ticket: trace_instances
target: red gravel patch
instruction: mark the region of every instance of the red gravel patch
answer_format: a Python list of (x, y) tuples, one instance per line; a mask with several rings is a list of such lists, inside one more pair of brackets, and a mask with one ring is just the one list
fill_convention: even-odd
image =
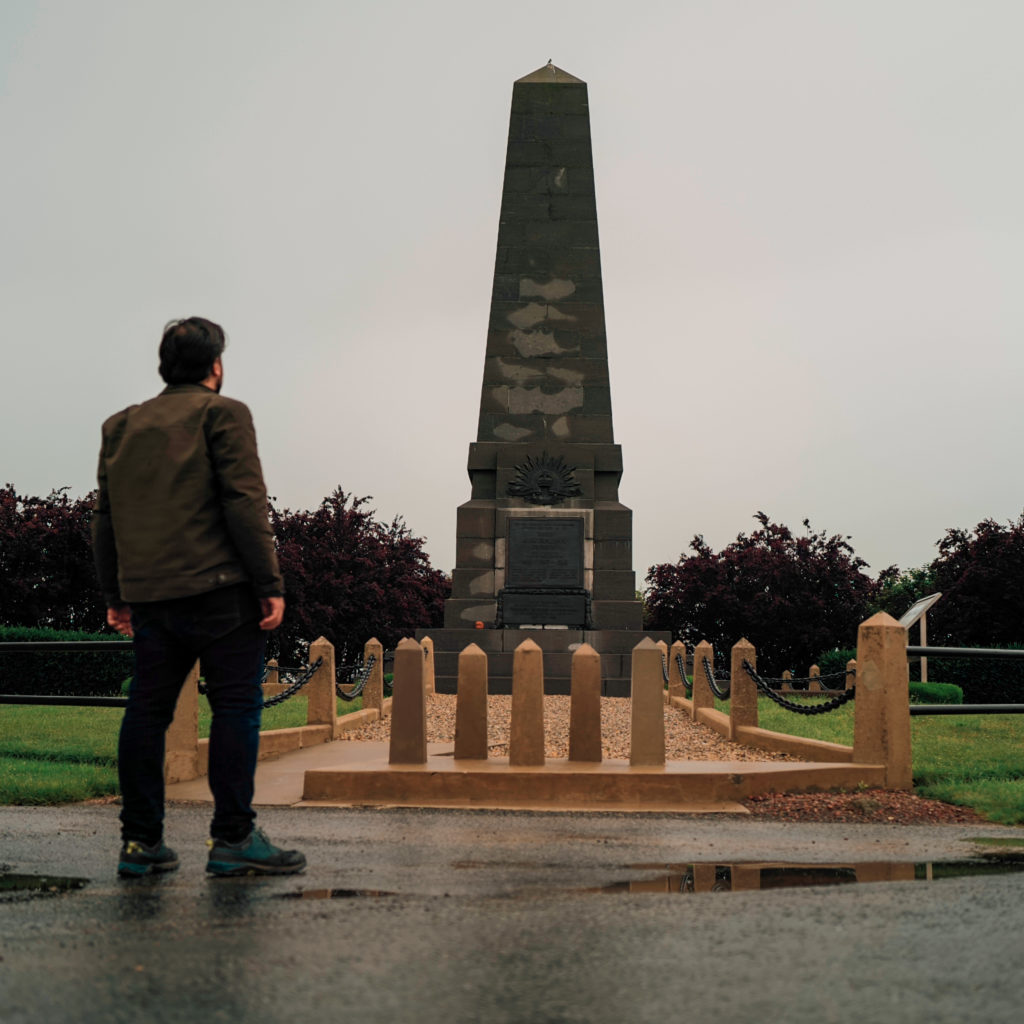
[(909, 792), (870, 789), (854, 793), (767, 794), (747, 799), (743, 803), (753, 816), (782, 821), (824, 823), (868, 823), (920, 825), (973, 824), (991, 824), (970, 809), (916, 796)]

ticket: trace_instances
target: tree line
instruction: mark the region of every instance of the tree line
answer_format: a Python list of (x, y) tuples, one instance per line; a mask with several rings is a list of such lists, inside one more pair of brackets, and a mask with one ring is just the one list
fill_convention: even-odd
[[(652, 565), (645, 578), (645, 627), (667, 631), (691, 645), (706, 639), (723, 653), (743, 635), (757, 647), (760, 667), (771, 674), (791, 669), (801, 674), (828, 649), (853, 647), (859, 622), (880, 609), (899, 618), (917, 598), (941, 590), (943, 598), (929, 613), (929, 643), (948, 646), (1014, 645), (1024, 640), (1024, 516), (1003, 524), (987, 518), (971, 529), (951, 528), (936, 542), (938, 554), (927, 566), (903, 570), (891, 565), (872, 578), (846, 536), (814, 530), (806, 519), (800, 534), (758, 512), (756, 529), (715, 552), (699, 534), (677, 562)], [(450, 586), (448, 576), (431, 566), (422, 538), (414, 535), (400, 516), (388, 522), (377, 519), (367, 497), (355, 497), (338, 488), (313, 510), (294, 511), (269, 503), (288, 600), (285, 621), (272, 640), (272, 652), (291, 665), (304, 657), (306, 643), (322, 634), (335, 645), (340, 661), (357, 661), (364, 641), (374, 634), (388, 647), (420, 627), (439, 627)], [(9, 484), (0, 491), (0, 625), (95, 631), (105, 622), (105, 607), (94, 576), (89, 527), (94, 495), (70, 498), (65, 487), (45, 497), (22, 496)]]
[(1024, 641), (1024, 516), (1004, 524), (987, 518), (971, 529), (950, 528), (936, 543), (939, 552), (929, 565), (904, 571), (893, 565), (871, 578), (866, 562), (855, 554), (848, 537), (813, 530), (808, 519), (803, 521), (805, 532), (798, 534), (759, 511), (754, 517), (760, 526), (715, 553), (699, 534), (676, 563), (653, 565), (646, 575), (645, 620), (646, 628), (671, 630), (675, 638), (693, 644), (708, 639), (723, 654), (743, 635), (757, 648), (759, 668), (776, 675), (789, 668), (801, 676), (826, 650), (855, 647), (858, 624), (874, 612), (884, 611), (898, 618), (919, 598), (939, 591), (944, 596), (928, 613), (928, 644), (939, 646), (1006, 646)]
[[(350, 496), (339, 487), (314, 510), (296, 511), (279, 508), (271, 498), (269, 513), (275, 532), (286, 593), (286, 611), (283, 626), (272, 635), (270, 653), (290, 665), (305, 659), (307, 642), (323, 635), (335, 645), (339, 663), (359, 660), (364, 642), (374, 635), (388, 648), (420, 627), (436, 627), (442, 623), (444, 601), (451, 589), (447, 575), (431, 567), (422, 538), (415, 536), (400, 517), (382, 522), (368, 505), (370, 498)], [(94, 572), (89, 527), (95, 493), (72, 499), (64, 487), (44, 497), (20, 495), (8, 484), (0, 492), (0, 625), (93, 631), (103, 629), (106, 611)]]

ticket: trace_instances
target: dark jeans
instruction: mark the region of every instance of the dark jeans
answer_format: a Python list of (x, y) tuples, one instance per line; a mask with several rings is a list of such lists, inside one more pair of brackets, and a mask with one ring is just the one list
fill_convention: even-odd
[(149, 844), (160, 841), (163, 833), (165, 736), (184, 680), (198, 657), (213, 714), (209, 747), (209, 783), (215, 803), (211, 837), (235, 843), (250, 833), (255, 816), (252, 806), (262, 704), (261, 680), (267, 634), (259, 629), (260, 607), (247, 584), (176, 600), (133, 605), (135, 672), (119, 737), (119, 775), (123, 806), (121, 814), (123, 840), (136, 839)]

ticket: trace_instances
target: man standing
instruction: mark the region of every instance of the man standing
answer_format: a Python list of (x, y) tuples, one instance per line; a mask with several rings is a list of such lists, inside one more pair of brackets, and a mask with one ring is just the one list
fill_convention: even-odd
[(135, 671), (121, 728), (118, 751), (123, 845), (117, 871), (124, 878), (177, 869), (178, 857), (163, 841), (165, 736), (184, 680), (198, 657), (213, 714), (209, 751), (209, 782), (215, 803), (207, 870), (211, 875), (288, 874), (302, 870), (306, 862), (302, 853), (278, 849), (255, 824), (252, 806), (262, 704), (261, 680), (267, 632), (280, 625), (284, 610), (283, 586), (267, 514), (267, 499), (250, 412), (244, 404), (221, 396), (225, 334), (220, 326), (198, 316), (168, 324), (161, 340), (159, 373), (168, 386), (156, 397), (115, 414), (104, 423), (92, 533), (97, 573), (106, 599), (108, 624), (134, 641)]

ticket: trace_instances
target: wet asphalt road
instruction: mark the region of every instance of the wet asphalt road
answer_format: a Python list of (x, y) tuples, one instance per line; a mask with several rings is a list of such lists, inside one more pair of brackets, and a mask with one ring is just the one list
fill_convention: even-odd
[[(598, 815), (339, 809), (267, 809), (260, 819), (273, 839), (305, 850), (311, 865), (302, 877), (210, 881), (204, 876), (206, 808), (175, 806), (169, 813), (168, 839), (182, 857), (182, 870), (155, 880), (116, 881), (116, 806), (73, 806), (47, 809), (0, 808), (0, 860), (13, 872), (87, 876), (88, 887), (66, 895), (0, 901), (0, 1022), (291, 1021), (334, 1019), (373, 1022), (756, 1022), (1020, 1022), (1024, 1009), (1024, 874), (748, 892), (604, 894), (585, 890), (666, 875), (666, 864), (775, 860), (821, 864), (866, 861), (948, 861), (971, 857), (973, 835), (1024, 835), (995, 827), (807, 826), (722, 817)], [(329, 890), (361, 890), (361, 895), (321, 899)]]

